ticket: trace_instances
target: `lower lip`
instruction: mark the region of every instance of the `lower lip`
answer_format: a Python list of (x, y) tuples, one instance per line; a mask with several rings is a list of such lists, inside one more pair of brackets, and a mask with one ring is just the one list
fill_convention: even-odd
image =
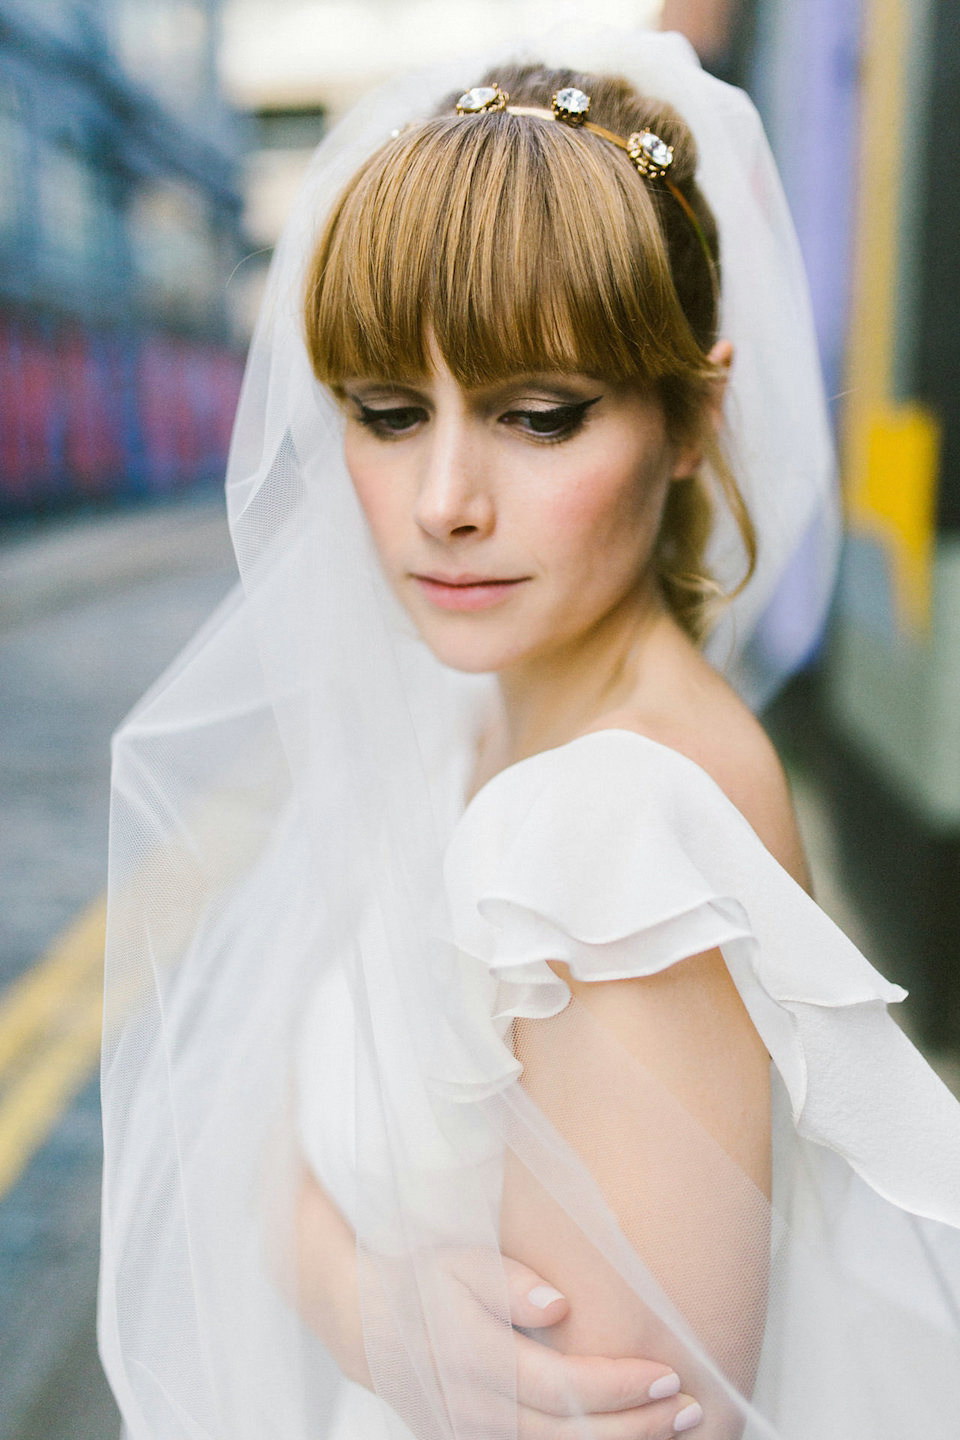
[(451, 585), (415, 576), (416, 581), (422, 592), (433, 604), (443, 609), (463, 611), (477, 611), (497, 605), (524, 583), (524, 579), (509, 581), (484, 583), (469, 585)]

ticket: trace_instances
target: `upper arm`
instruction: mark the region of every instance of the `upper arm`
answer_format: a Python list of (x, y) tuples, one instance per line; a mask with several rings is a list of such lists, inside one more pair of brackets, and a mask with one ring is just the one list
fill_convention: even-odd
[[(522, 1085), (587, 1168), (636, 1254), (687, 1319), (704, 1348), (749, 1395), (763, 1331), (766, 1296), (770, 1167), (769, 1058), (743, 1007), (718, 949), (687, 958), (655, 975), (580, 984), (557, 965), (576, 997), (558, 1017), (514, 1021), (515, 1050), (524, 1065)], [(571, 1352), (642, 1356), (674, 1365), (685, 1388), (705, 1405), (704, 1440), (738, 1435), (738, 1419), (680, 1342), (614, 1270), (518, 1160), (510, 1156), (506, 1167), (501, 1228), (503, 1251), (529, 1264), (565, 1294), (572, 1307), (550, 1341)]]
[[(749, 1396), (764, 1329), (770, 1222), (770, 1058), (717, 947), (743, 936), (743, 920), (721, 898), (738, 899), (737, 879), (723, 862), (728, 848), (748, 865), (764, 863), (754, 816), (702, 749), (607, 716), (607, 738), (547, 752), (496, 781), (479, 797), (448, 858), (461, 947), (489, 965), (497, 978), (500, 1013), (519, 1013), (512, 1035), (523, 1090), (549, 1123), (519, 1126), (517, 1148), (507, 1148), (501, 1204), (501, 1247), (567, 1295), (570, 1312), (550, 1333), (550, 1343), (571, 1353), (643, 1357), (671, 1365), (705, 1409), (703, 1440), (729, 1440), (742, 1428), (704, 1356), (708, 1356)], [(692, 1345), (670, 1317), (663, 1292), (697, 1339)], [(548, 966), (570, 986), (569, 1005), (544, 973)], [(616, 731), (635, 729), (653, 745), (634, 744)], [(663, 751), (685, 752), (693, 767)]]
[(770, 1194), (769, 1054), (749, 1016), (718, 947), (683, 960), (653, 974), (603, 982), (579, 982), (563, 964), (550, 964), (565, 980), (577, 1001), (637, 1065), (669, 1092), (681, 1107), (720, 1145), (766, 1195)]

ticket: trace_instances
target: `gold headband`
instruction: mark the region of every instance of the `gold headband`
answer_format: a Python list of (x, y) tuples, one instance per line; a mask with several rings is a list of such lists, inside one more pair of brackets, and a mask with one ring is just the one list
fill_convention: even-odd
[(552, 98), (552, 109), (508, 105), (509, 95), (494, 81), (491, 85), (475, 87), (465, 92), (456, 103), (456, 112), (460, 115), (505, 111), (509, 113), (559, 121), (575, 128), (584, 128), (613, 144), (626, 153), (636, 169), (646, 179), (661, 180), (687, 215), (705, 255), (713, 283), (715, 284), (714, 261), (700, 222), (688, 200), (666, 174), (674, 158), (674, 150), (651, 130), (636, 131), (626, 139), (588, 120), (591, 97), (575, 87), (566, 87), (557, 91)]

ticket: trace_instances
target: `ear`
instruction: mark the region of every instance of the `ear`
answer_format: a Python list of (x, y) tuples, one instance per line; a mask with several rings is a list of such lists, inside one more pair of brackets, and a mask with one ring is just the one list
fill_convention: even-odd
[(708, 361), (717, 368), (717, 374), (711, 384), (708, 406), (712, 414), (715, 425), (719, 426), (722, 421), (722, 407), (734, 356), (733, 343), (727, 339), (719, 339), (711, 349), (707, 357)]
[[(718, 429), (722, 421), (723, 403), (734, 355), (733, 343), (726, 339), (720, 339), (713, 345), (706, 359), (716, 368), (717, 373), (711, 381), (706, 401), (708, 414), (714, 427)], [(677, 454), (671, 479), (689, 478), (702, 461), (702, 448), (697, 445), (682, 445)]]

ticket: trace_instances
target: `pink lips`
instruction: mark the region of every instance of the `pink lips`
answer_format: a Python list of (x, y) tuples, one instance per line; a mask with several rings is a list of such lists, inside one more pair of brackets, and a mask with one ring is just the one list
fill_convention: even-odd
[(465, 611), (475, 611), (492, 607), (501, 601), (529, 577), (507, 580), (489, 579), (469, 573), (446, 577), (427, 574), (417, 574), (413, 576), (421, 590), (433, 604), (443, 609)]

